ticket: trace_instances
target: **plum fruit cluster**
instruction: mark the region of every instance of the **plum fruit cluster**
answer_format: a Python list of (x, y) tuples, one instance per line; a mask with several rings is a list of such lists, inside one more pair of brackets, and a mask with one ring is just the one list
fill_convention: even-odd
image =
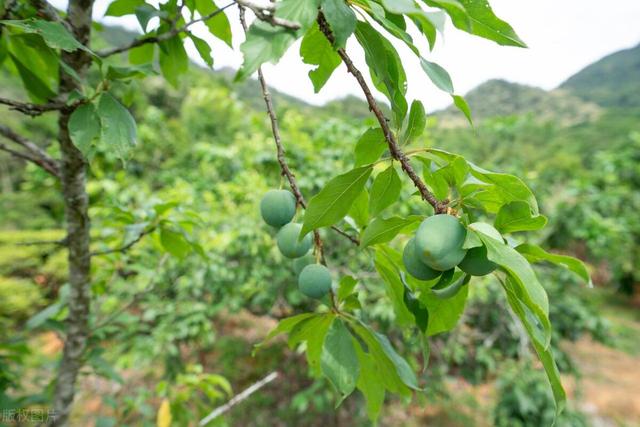
[(302, 227), (299, 223), (292, 222), (296, 212), (296, 198), (289, 190), (269, 190), (263, 197), (260, 203), (260, 210), (263, 220), (269, 225), (277, 229), (276, 240), (278, 248), (282, 255), (293, 260), (293, 268), (298, 277), (298, 288), (305, 295), (311, 298), (319, 299), (328, 294), (331, 288), (332, 280), (329, 270), (323, 265), (319, 264), (310, 252), (313, 243), (312, 234), (307, 234), (301, 239), (299, 238)]
[[(403, 251), (403, 262), (408, 273), (419, 280), (432, 280), (437, 278), (444, 272), (457, 267), (464, 272), (473, 276), (482, 276), (490, 273), (498, 267), (487, 258), (487, 250), (485, 246), (481, 246), (468, 249), (463, 248), (467, 231), (459, 219), (454, 216), (446, 214), (438, 214), (424, 220), (419, 227), (414, 237), (409, 240)], [(490, 236), (502, 240), (498, 232), (496, 236)]]

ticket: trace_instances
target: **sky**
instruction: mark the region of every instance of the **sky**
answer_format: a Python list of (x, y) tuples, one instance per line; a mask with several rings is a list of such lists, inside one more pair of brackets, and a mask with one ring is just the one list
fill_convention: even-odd
[[(510, 23), (519, 35), (528, 45), (527, 49), (501, 46), (458, 30), (448, 22), (433, 51), (429, 52), (426, 41), (416, 43), (428, 60), (437, 62), (448, 70), (452, 77), (456, 93), (463, 94), (489, 79), (500, 78), (514, 82), (552, 89), (584, 67), (610, 53), (637, 45), (640, 41), (640, 0), (505, 0), (490, 0), (495, 14)], [(276, 65), (267, 64), (263, 67), (268, 85), (313, 104), (320, 104), (350, 94), (362, 97), (355, 81), (341, 64), (320, 93), (315, 94), (307, 75), (310, 67), (300, 62), (298, 41)], [(407, 98), (421, 100), (429, 112), (450, 105), (450, 97), (432, 86), (412, 52), (401, 43), (394, 43), (400, 53), (409, 81)], [(215, 68), (229, 67), (238, 68), (243, 61), (238, 49), (243, 38), (236, 8), (227, 9), (234, 33), (234, 50), (209, 35), (203, 25), (193, 26), (193, 32), (211, 43)], [(135, 17), (112, 18), (103, 16), (111, 0), (97, 0), (94, 9), (94, 18), (108, 24), (118, 24), (130, 29), (140, 31)], [(354, 40), (350, 40), (346, 49), (360, 68), (365, 70), (364, 55)], [(193, 46), (187, 46), (190, 56), (198, 63), (203, 64)], [(60, 8), (66, 7), (66, 0), (52, 0), (51, 3)], [(414, 31), (414, 40), (419, 38)]]

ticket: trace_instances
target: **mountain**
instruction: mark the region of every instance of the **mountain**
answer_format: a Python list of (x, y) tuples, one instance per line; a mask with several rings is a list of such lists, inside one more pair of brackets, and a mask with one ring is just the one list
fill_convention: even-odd
[[(465, 97), (471, 109), (474, 119), (479, 121), (495, 117), (530, 114), (538, 121), (556, 121), (563, 125), (571, 125), (591, 120), (600, 114), (600, 107), (575, 96), (570, 92), (562, 89), (546, 91), (541, 88), (495, 79), (484, 83), (467, 93)], [(466, 126), (466, 119), (455, 107), (451, 106), (446, 109), (436, 113), (441, 124), (446, 127)]]
[(583, 99), (608, 108), (614, 107), (625, 108), (640, 108), (640, 45), (632, 48), (613, 53), (586, 67), (564, 82), (560, 87)]

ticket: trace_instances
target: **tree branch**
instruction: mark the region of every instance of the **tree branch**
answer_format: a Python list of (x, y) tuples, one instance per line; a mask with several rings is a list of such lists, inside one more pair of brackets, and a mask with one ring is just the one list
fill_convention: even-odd
[(199, 22), (204, 22), (216, 16), (235, 4), (237, 3), (234, 1), (216, 10), (209, 14), (193, 20), (180, 27), (175, 27), (175, 22), (173, 27), (167, 32), (154, 36), (144, 38), (136, 39), (127, 45), (104, 50), (97, 52), (97, 55), (101, 57), (106, 57), (121, 53), (140, 46), (151, 43), (158, 43), (169, 39), (183, 32), (187, 31), (189, 27)]
[(275, 5), (271, 2), (263, 4), (259, 4), (250, 0), (236, 0), (236, 2), (241, 8), (244, 7), (251, 10), (256, 16), (260, 20), (267, 22), (274, 26), (278, 26), (294, 30), (301, 28), (299, 24), (275, 16)]
[[(337, 52), (345, 64), (349, 72), (354, 76), (361, 88), (364, 94), (370, 109), (376, 117), (385, 137), (391, 156), (400, 163), (403, 170), (410, 178), (421, 195), (422, 199), (428, 202), (434, 209), (436, 213), (445, 213), (447, 209), (447, 201), (440, 202), (428, 189), (425, 184), (417, 174), (413, 168), (408, 158), (400, 148), (384, 114), (377, 103), (365, 79), (346, 52), (345, 48), (338, 48)], [(335, 45), (335, 38), (323, 14), (320, 12), (317, 19), (320, 29), (331, 44)]]
[[(294, 174), (289, 167), (286, 158), (286, 153), (282, 141), (277, 117), (270, 92), (269, 91), (261, 67), (258, 67), (258, 78), (266, 108), (270, 119), (272, 131), (277, 152), (277, 160), (280, 166), (281, 174), (285, 176), (294, 195), (298, 205), (305, 209), (307, 208), (307, 203), (299, 188)], [(335, 226), (330, 227), (339, 234), (345, 237), (356, 245), (359, 245), (359, 240)], [(322, 256), (322, 243), (318, 231), (314, 229), (314, 243)], [(240, 4), (240, 19), (244, 30), (247, 31), (247, 26), (244, 11), (244, 6)]]
[(61, 110), (67, 106), (64, 102), (52, 102), (44, 104), (37, 104), (17, 101), (1, 97), (0, 98), (0, 104), (9, 106), (11, 110), (15, 110), (32, 117), (38, 116), (46, 112), (53, 111)]
[(31, 162), (39, 166), (52, 175), (60, 179), (60, 171), (58, 163), (55, 159), (52, 158), (43, 150), (39, 146), (18, 134), (6, 126), (0, 124), (0, 134), (9, 140), (25, 148), (28, 152), (23, 152), (10, 149), (3, 144), (0, 144), (0, 149), (8, 152), (15, 156)]

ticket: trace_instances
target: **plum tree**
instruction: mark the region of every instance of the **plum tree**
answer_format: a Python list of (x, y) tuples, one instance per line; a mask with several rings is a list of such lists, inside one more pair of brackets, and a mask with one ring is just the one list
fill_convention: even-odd
[(311, 298), (319, 299), (327, 295), (331, 288), (332, 279), (329, 270), (324, 266), (320, 264), (309, 264), (301, 272), (298, 281), (299, 290), (305, 295)]
[(441, 271), (449, 270), (454, 267), (465, 257), (467, 250), (462, 248), (466, 235), (466, 230), (457, 218), (451, 215), (445, 214), (438, 214), (425, 219), (420, 225), (416, 234), (415, 241), (418, 256), (426, 265), (436, 270)]
[(293, 268), (296, 275), (299, 275), (300, 273), (307, 265), (315, 263), (316, 261), (315, 257), (310, 253), (307, 254), (301, 257), (294, 259), (293, 264)]
[[(482, 276), (492, 273), (498, 266), (487, 258), (487, 248), (483, 245), (481, 246), (469, 249), (463, 260), (457, 265), (461, 270), (473, 276)], [(503, 240), (499, 232), (494, 228), (483, 223), (474, 223), (469, 225), (470, 228), (478, 227), (482, 227), (485, 233), (491, 237), (502, 242)]]
[(299, 258), (306, 254), (312, 246), (312, 236), (307, 233), (301, 241), (298, 238), (303, 225), (296, 223), (288, 223), (279, 230), (276, 238), (278, 247), (284, 256), (290, 258)]
[(296, 200), (293, 194), (287, 190), (269, 190), (264, 196), (260, 203), (260, 210), (263, 220), (268, 224), (274, 227), (279, 228), (291, 221), (295, 214), (296, 210)]
[(405, 246), (402, 257), (407, 272), (419, 280), (431, 280), (441, 275), (441, 271), (435, 270), (428, 266), (421, 260), (416, 251), (415, 244), (415, 238), (411, 238)]

